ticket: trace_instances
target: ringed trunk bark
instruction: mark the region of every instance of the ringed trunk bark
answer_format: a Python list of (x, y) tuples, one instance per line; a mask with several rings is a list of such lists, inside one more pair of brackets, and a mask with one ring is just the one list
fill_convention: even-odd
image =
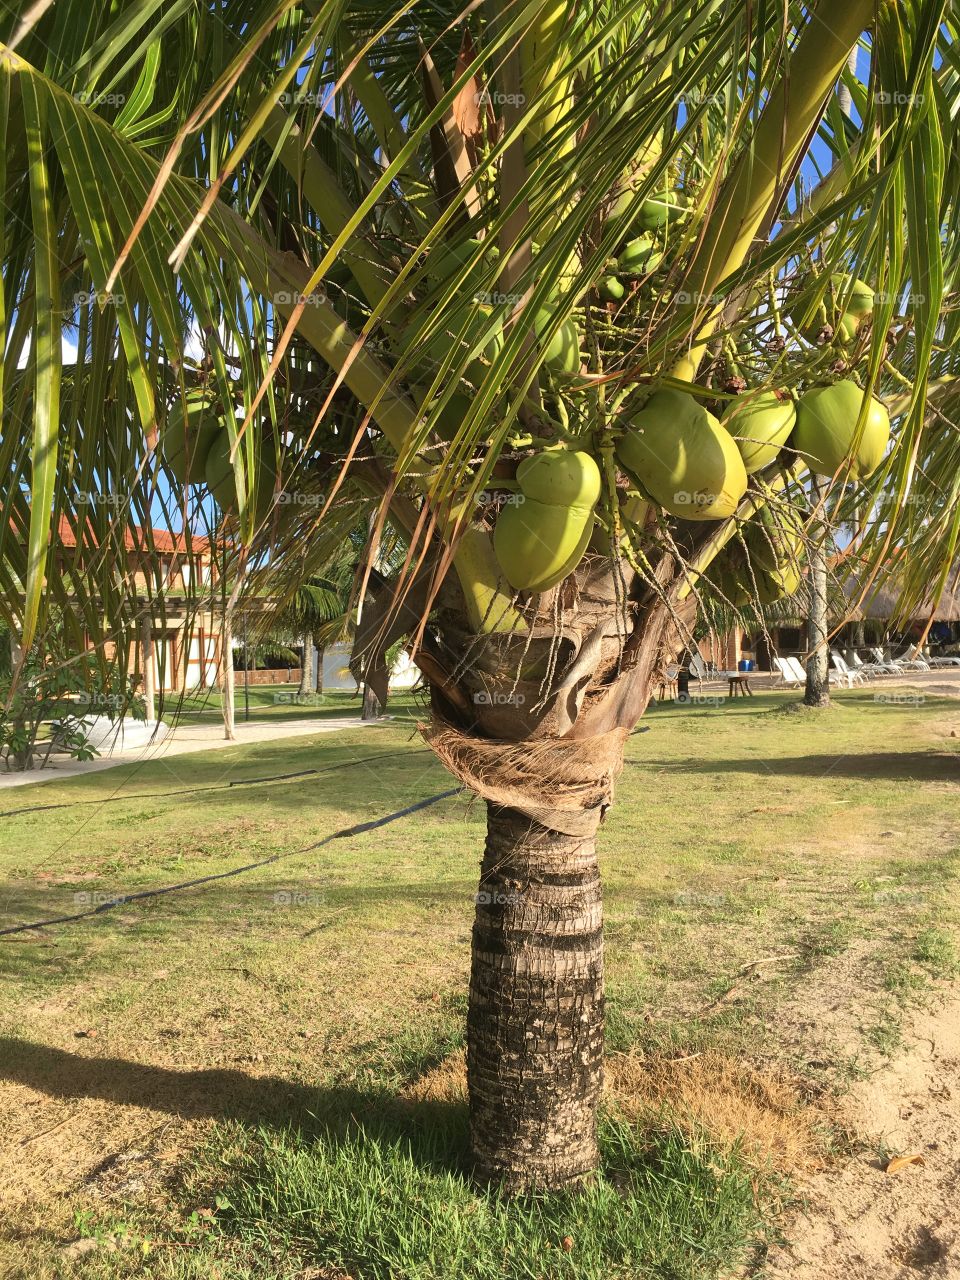
[(809, 557), (809, 609), (807, 631), (807, 676), (804, 700), (805, 705), (813, 707), (824, 707), (830, 704), (828, 641), (827, 594), (827, 567), (824, 549), (822, 543), (811, 550)]
[(313, 688), (313, 668), (316, 657), (316, 653), (311, 634), (305, 633), (302, 638), (302, 654), (301, 677), (298, 694), (302, 698), (309, 696)]
[(488, 804), (487, 835), (474, 923), (467, 1037), (471, 1146), (476, 1176), (512, 1191), (561, 1188), (580, 1181), (597, 1167), (596, 1115), (602, 1082), (604, 1007), (601, 885), (594, 836), (568, 836), (550, 829), (513, 810)]

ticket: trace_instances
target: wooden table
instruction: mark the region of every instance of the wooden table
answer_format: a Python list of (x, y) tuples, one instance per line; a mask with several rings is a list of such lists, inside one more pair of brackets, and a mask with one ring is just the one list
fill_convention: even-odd
[(728, 673), (729, 696), (734, 698), (739, 695), (742, 696), (753, 696), (753, 692), (749, 683), (749, 678), (752, 673), (746, 672), (740, 672), (736, 673)]

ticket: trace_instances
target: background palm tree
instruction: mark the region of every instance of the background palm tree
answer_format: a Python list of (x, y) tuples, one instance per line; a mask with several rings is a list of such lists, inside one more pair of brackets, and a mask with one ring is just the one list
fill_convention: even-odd
[(353, 612), (351, 602), (355, 565), (343, 562), (339, 570), (334, 566), (337, 577), (313, 577), (298, 585), (294, 594), (271, 625), (271, 632), (277, 636), (295, 637), (299, 639), (303, 655), (299, 694), (303, 697), (322, 689), (322, 665), (324, 648), (328, 645), (348, 638), (352, 628)]
[[(957, 412), (958, 81), (954, 11), (932, 0), (735, 6), (712, 0), (394, 5), (251, 0), (214, 7), (121, 0), (108, 7), (67, 1), (0, 19), (0, 99), (6, 124), (3, 163), (4, 359), (0, 584), (4, 610), (31, 644), (56, 604), (72, 610), (87, 636), (121, 638), (136, 624), (124, 522), (188, 529), (199, 507), (238, 553), (232, 592), (287, 593), (326, 565), (358, 526), (366, 531), (355, 590), (364, 607), (354, 646), (355, 669), (372, 681), (388, 648), (403, 637), (430, 682), (433, 750), (489, 807), (475, 922), (467, 1036), (472, 1148), (477, 1173), (512, 1188), (573, 1183), (594, 1168), (603, 1042), (602, 907), (595, 834), (610, 803), (625, 739), (645, 708), (660, 665), (687, 640), (701, 592), (725, 557), (745, 556), (758, 511), (790, 511), (810, 494), (802, 457), (783, 451), (755, 473), (733, 512), (711, 520), (643, 487), (618, 465), (651, 391), (670, 389), (719, 412), (742, 388), (802, 390), (848, 375), (889, 398), (896, 442), (867, 483), (839, 466), (830, 487), (838, 520), (848, 513), (867, 565), (908, 544), (907, 596), (946, 578), (960, 526)], [(587, 474), (596, 459), (600, 494), (582, 516), (523, 491), (518, 466), (537, 455)], [(855, 276), (876, 290), (871, 317), (853, 336), (810, 334), (810, 317), (835, 302), (835, 278)], [(196, 476), (174, 461), (191, 393), (222, 426), (219, 465)], [(49, 573), (50, 530), (63, 516), (86, 551)], [(377, 568), (385, 537), (403, 539), (403, 561), (388, 575)], [(841, 74), (853, 97), (852, 118), (838, 111), (834, 90)], [(529, 576), (534, 561), (552, 556), (562, 572)], [(859, 75), (847, 63), (859, 43)]]

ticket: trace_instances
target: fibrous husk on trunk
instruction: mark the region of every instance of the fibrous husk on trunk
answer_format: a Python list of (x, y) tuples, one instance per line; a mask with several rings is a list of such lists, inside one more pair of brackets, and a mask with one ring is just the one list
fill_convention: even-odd
[(425, 739), (446, 768), (481, 797), (494, 805), (520, 812), (546, 828), (571, 836), (593, 836), (612, 801), (615, 780), (622, 768), (623, 745), (628, 732), (618, 728), (598, 737), (589, 739), (541, 738), (529, 742), (515, 743), (472, 737), (449, 725), (435, 723), (422, 729)]

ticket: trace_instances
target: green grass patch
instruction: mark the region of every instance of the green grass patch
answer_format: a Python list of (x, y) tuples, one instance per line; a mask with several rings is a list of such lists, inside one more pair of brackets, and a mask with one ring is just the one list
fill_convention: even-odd
[[(774, 1211), (775, 1184), (754, 1186), (736, 1152), (681, 1133), (669, 1116), (650, 1130), (604, 1122), (604, 1172), (585, 1197), (507, 1203), (472, 1186), (464, 1167), (464, 1114), (451, 1104), (393, 1106), (409, 1084), (462, 1046), (477, 866), (484, 839), (483, 805), (459, 796), (385, 827), (309, 851), (323, 837), (448, 789), (452, 782), (415, 734), (416, 703), (399, 701), (376, 727), (246, 744), (2, 792), (0, 810), (62, 803), (73, 807), (7, 816), (0, 825), (3, 924), (79, 910), (91, 895), (114, 895), (226, 870), (282, 852), (282, 861), (234, 879), (120, 907), (85, 923), (20, 936), (0, 950), (6, 984), (0, 1002), (0, 1113), (11, 1153), (0, 1180), (29, 1171), (37, 1183), (0, 1236), (0, 1274), (30, 1280), (62, 1280), (61, 1243), (76, 1231), (119, 1244), (70, 1263), (84, 1280), (143, 1273), (158, 1280), (341, 1280), (338, 1267), (358, 1280), (381, 1275), (544, 1277), (713, 1277), (742, 1258)], [(780, 1053), (780, 1006), (800, 999), (854, 945), (867, 956), (846, 986), (854, 1012), (871, 1010), (834, 1078), (852, 1081), (899, 1045), (901, 1007), (957, 972), (955, 925), (960, 757), (949, 729), (960, 721), (956, 703), (929, 698), (923, 705), (874, 704), (871, 692), (839, 693), (828, 717), (786, 711), (798, 695), (764, 694), (716, 709), (662, 704), (627, 743), (627, 762), (599, 842), (606, 921), (608, 1051), (673, 1058), (715, 1049), (743, 1062)], [(103, 1191), (95, 1170), (118, 1153), (167, 1145), (183, 1131), (185, 1148), (142, 1193)], [(229, 783), (317, 768), (321, 774), (233, 788)], [(68, 1178), (58, 1166), (58, 1146), (68, 1137), (76, 1158)], [(803, 1072), (806, 1041), (787, 1065)], [(364, 1210), (354, 1219), (342, 1207), (351, 1196)]]
[(294, 1252), (305, 1264), (333, 1267), (364, 1280), (533, 1280), (537, 1278), (697, 1280), (723, 1275), (744, 1258), (763, 1228), (751, 1172), (735, 1157), (694, 1142), (673, 1127), (639, 1136), (629, 1125), (607, 1118), (601, 1130), (602, 1170), (581, 1193), (511, 1199), (475, 1187), (462, 1167), (466, 1144), (466, 1114), (458, 1108), (453, 1114), (404, 1135), (383, 1127), (358, 1128), (342, 1136), (235, 1132), (225, 1179), (222, 1146), (212, 1151), (213, 1165), (198, 1173), (216, 1174), (217, 1230), (271, 1256)]

